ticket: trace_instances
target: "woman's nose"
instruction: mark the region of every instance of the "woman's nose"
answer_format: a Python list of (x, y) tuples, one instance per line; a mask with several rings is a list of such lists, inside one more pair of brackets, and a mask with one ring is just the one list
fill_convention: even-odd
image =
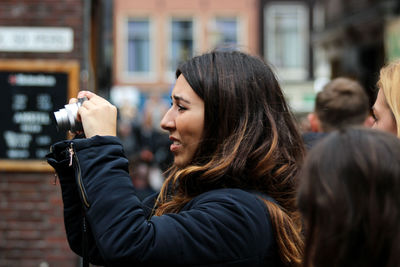
[(170, 131), (174, 129), (175, 127), (175, 123), (172, 109), (170, 108), (165, 114), (160, 123), (161, 128), (165, 130)]

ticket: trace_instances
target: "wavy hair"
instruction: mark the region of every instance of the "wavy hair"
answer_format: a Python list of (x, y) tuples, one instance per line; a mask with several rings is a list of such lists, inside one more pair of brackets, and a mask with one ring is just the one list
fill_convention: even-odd
[(380, 71), (380, 78), (378, 84), (379, 89), (383, 90), (387, 104), (392, 112), (394, 118), (396, 122), (397, 128), (397, 136), (400, 137), (400, 60), (397, 60), (390, 63), (384, 67)]
[(194, 197), (208, 190), (219, 188), (239, 188), (247, 190), (256, 190), (268, 195), (276, 200), (276, 204), (263, 199), (269, 211), (282, 261), (289, 266), (298, 266), (301, 261), (303, 242), (300, 229), (301, 225), (296, 206), (296, 177), (303, 158), (303, 143), (281, 89), (271, 69), (263, 60), (238, 51), (222, 52), (214, 51), (191, 59), (181, 65), (176, 72), (176, 77), (183, 75), (194, 91), (204, 102), (205, 107), (204, 122), (204, 135), (190, 164), (183, 168), (172, 167), (160, 193), (155, 214), (177, 213)]
[(351, 128), (334, 132), (319, 143), (308, 153), (300, 178), (300, 185), (298, 199), (298, 206), (303, 216), (306, 229), (306, 240), (304, 262), (305, 267), (356, 266), (370, 267), (377, 266), (400, 266), (400, 194), (400, 140), (395, 136), (387, 133), (365, 128)]

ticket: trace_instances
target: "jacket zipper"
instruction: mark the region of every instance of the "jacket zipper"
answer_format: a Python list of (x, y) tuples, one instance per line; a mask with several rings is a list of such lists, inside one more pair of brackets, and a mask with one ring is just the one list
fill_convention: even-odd
[(77, 181), (80, 192), (82, 197), (83, 203), (87, 209), (88, 207), (89, 209), (90, 205), (87, 199), (86, 193), (84, 188), (81, 174), (81, 170), (78, 158), (74, 150), (73, 144), (71, 141), (70, 145), (69, 152), (70, 159), (69, 166), (72, 166), (74, 161), (76, 167), (75, 170), (77, 174)]
[[(72, 141), (70, 144), (69, 150), (68, 148), (70, 158), (69, 165), (71, 167), (72, 167), (74, 162), (75, 168), (74, 168), (78, 185), (82, 198), (83, 204), (86, 208), (90, 207), (83, 184), (80, 165), (79, 160), (75, 152), (74, 147)], [(83, 212), (82, 221), (82, 267), (88, 267), (90, 266), (89, 262), (88, 251), (88, 236), (86, 221), (85, 210), (83, 207), (82, 212)]]

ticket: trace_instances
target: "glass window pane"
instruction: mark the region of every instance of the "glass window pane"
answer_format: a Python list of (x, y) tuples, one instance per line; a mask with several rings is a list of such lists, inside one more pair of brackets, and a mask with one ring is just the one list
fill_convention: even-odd
[(306, 12), (298, 6), (286, 6), (281, 8), (272, 8), (269, 18), (268, 29), (269, 27), (268, 46), (268, 58), (275, 66), (283, 68), (303, 68), (305, 65), (306, 34), (305, 36), (306, 29), (305, 20)]
[(193, 56), (193, 20), (183, 20), (173, 19), (171, 25), (172, 32), (171, 41), (171, 59), (170, 70), (174, 71), (178, 67), (179, 63), (188, 59)]
[(277, 67), (301, 67), (302, 63), (301, 61), (302, 55), (301, 57), (302, 47), (300, 37), (300, 30), (297, 25), (298, 25), (298, 17), (296, 12), (287, 11), (286, 13), (282, 13), (278, 12), (275, 17), (275, 27), (274, 31), (275, 35), (276, 61)]
[(238, 25), (236, 18), (217, 18), (216, 21), (216, 29), (219, 36), (219, 43), (230, 44), (237, 44), (237, 23)]
[(128, 72), (150, 72), (150, 29), (149, 20), (145, 19), (137, 19), (128, 21)]

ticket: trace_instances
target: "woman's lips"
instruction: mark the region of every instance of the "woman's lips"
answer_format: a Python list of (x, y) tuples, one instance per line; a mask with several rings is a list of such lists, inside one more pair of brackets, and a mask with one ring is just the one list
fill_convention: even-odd
[(174, 139), (172, 144), (170, 146), (170, 150), (171, 152), (175, 152), (178, 151), (181, 146), (182, 146), (180, 142)]

